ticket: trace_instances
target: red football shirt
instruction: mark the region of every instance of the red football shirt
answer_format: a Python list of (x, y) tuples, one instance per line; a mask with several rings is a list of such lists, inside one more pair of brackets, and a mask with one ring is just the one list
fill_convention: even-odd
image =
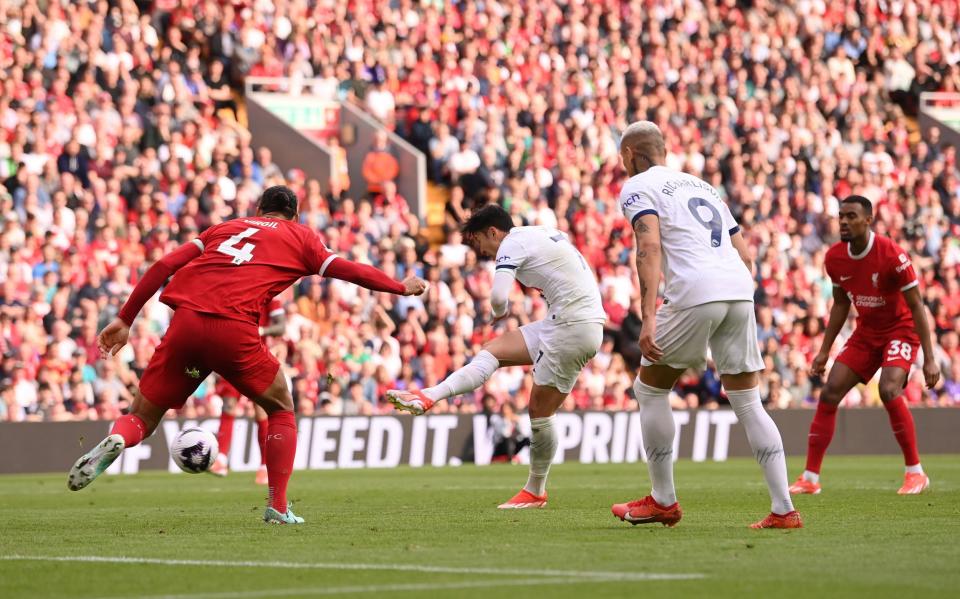
[(239, 218), (208, 228), (195, 242), (204, 252), (175, 273), (159, 299), (173, 308), (184, 308), (198, 312), (218, 315), (257, 324), (271, 299), (302, 277), (323, 273), (336, 256), (328, 249), (311, 229), (296, 222), (272, 218)]
[(903, 292), (920, 284), (908, 255), (894, 242), (888, 238), (871, 233), (867, 247), (862, 254), (854, 255), (847, 242), (840, 242), (832, 246), (826, 255), (825, 268), (834, 285), (842, 288), (846, 292), (857, 312), (857, 335), (883, 336), (895, 330), (914, 327), (912, 314), (903, 296)]

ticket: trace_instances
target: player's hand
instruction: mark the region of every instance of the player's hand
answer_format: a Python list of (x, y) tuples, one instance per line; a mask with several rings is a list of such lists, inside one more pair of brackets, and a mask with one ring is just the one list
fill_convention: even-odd
[(923, 371), (926, 385), (928, 389), (933, 389), (939, 381), (941, 373), (938, 365), (935, 359), (931, 358), (924, 360)]
[(402, 281), (405, 288), (403, 295), (406, 296), (423, 294), (428, 288), (428, 283), (424, 280), (415, 276), (410, 276)]
[(822, 377), (824, 373), (829, 356), (827, 353), (819, 352), (812, 361), (809, 372), (811, 376)]
[(103, 329), (98, 336), (97, 341), (99, 349), (104, 356), (114, 356), (127, 344), (130, 332), (129, 328), (120, 318), (115, 318), (112, 322)]
[(648, 319), (642, 323), (641, 333), (639, 339), (639, 345), (643, 356), (654, 363), (660, 360), (663, 356), (663, 351), (657, 344), (655, 340), (656, 334), (656, 326), (653, 319)]

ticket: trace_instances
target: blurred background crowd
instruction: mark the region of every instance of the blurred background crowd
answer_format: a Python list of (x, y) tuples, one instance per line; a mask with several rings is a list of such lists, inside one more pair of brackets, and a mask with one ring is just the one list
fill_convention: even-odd
[[(250, 212), (264, 187), (285, 182), (302, 197), (301, 218), (341, 255), (376, 265), (398, 278), (417, 273), (433, 284), (424, 298), (398, 298), (330, 280), (309, 279), (283, 293), (285, 334), (269, 341), (290, 379), (302, 414), (369, 414), (389, 411), (381, 400), (385, 388), (432, 385), (465, 362), (491, 336), (542, 317), (547, 307), (534, 291), (515, 290), (509, 319), (494, 324), (488, 299), (493, 271), (462, 244), (456, 226), (479, 204), (500, 201), (520, 224), (543, 224), (566, 230), (598, 275), (608, 317), (606, 342), (582, 374), (564, 409), (636, 409), (629, 389), (638, 360), (639, 307), (630, 228), (616, 205), (624, 173), (618, 163), (618, 133), (637, 118), (656, 121), (668, 137), (669, 166), (701, 176), (721, 192), (740, 222), (758, 264), (758, 323), (765, 362), (761, 392), (770, 409), (814, 406), (821, 382), (805, 374), (821, 338), (832, 290), (822, 266), (825, 250), (838, 240), (837, 199), (858, 192), (874, 200), (878, 230), (908, 249), (919, 271), (944, 376), (939, 388), (927, 392), (917, 371), (905, 390), (911, 405), (960, 406), (960, 189), (956, 148), (942, 143), (936, 129), (921, 137), (914, 120), (920, 91), (960, 90), (960, 21), (957, 1), (561, 0), (552, 2), (421, 0), (0, 1), (0, 420), (112, 419), (121, 413), (169, 320), (170, 310), (152, 299), (134, 325), (131, 344), (115, 358), (102, 359), (94, 341), (151, 262), (213, 224)], [(283, 172), (243, 126), (242, 80), (249, 75), (314, 79), (313, 93), (357, 103), (428, 155), (430, 179), (448, 190), (443, 245), (436, 244), (393, 186), (389, 158), (329, 182), (308, 181), (299, 169)], [(521, 368), (500, 369), (477, 396), (465, 396), (437, 410), (491, 411), (510, 401), (522, 413), (532, 380)], [(675, 407), (716, 406), (724, 402), (714, 370), (685, 374), (673, 399)], [(184, 412), (198, 417), (220, 413), (214, 379), (203, 383)], [(879, 404), (875, 384), (853, 390), (846, 406)], [(350, 194), (353, 176), (374, 184), (366, 198)]]

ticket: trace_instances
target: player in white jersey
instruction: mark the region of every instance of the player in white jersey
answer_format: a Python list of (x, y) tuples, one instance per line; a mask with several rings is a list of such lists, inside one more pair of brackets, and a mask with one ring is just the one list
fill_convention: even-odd
[[(642, 326), (639, 343), (644, 357), (634, 390), (641, 408), (641, 428), (653, 488), (651, 494), (639, 500), (612, 506), (613, 515), (632, 524), (660, 522), (673, 527), (682, 517), (673, 482), (673, 453), (675, 429), (668, 397), (679, 376), (688, 368), (704, 369), (709, 348), (732, 406), (745, 431), (754, 454), (764, 473), (772, 503), (771, 514), (751, 528), (802, 528), (801, 516), (794, 510), (788, 489), (785, 459), (780, 432), (761, 404), (758, 374), (765, 367), (759, 351), (753, 301), (754, 285), (747, 246), (730, 211), (713, 187), (696, 177), (664, 167), (666, 155), (663, 137), (655, 123), (638, 121), (627, 128), (621, 142), (621, 157), (630, 179), (622, 186), (620, 201), (624, 215), (632, 223), (636, 238), (636, 262), (640, 281)], [(661, 272), (665, 280), (663, 305), (656, 309)]]
[(430, 409), (437, 401), (475, 390), (484, 384), (498, 367), (533, 365), (534, 384), (529, 401), (529, 413), (532, 431), (529, 478), (523, 489), (499, 508), (504, 509), (538, 508), (547, 505), (546, 478), (558, 444), (554, 423), (554, 414), (572, 389), (581, 370), (600, 348), (606, 318), (595, 276), (583, 258), (564, 233), (545, 227), (514, 227), (510, 215), (498, 205), (491, 204), (474, 213), (463, 226), (464, 240), (483, 259), (495, 258), (496, 266), (490, 301), (496, 318), (506, 315), (509, 295), (516, 280), (527, 287), (539, 289), (548, 305), (547, 318), (526, 325), (488, 342), (472, 361), (435, 386), (421, 390), (389, 390), (386, 397), (398, 409), (420, 414)]

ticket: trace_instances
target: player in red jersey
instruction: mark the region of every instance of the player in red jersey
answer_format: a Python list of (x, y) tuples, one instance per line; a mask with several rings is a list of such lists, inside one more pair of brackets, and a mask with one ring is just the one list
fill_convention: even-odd
[[(223, 477), (229, 475), (229, 457), (236, 414), (242, 395), (228, 382), (221, 377), (216, 388), (223, 402), (217, 438), (219, 454), (209, 470), (211, 474)], [(286, 325), (285, 315), (282, 303), (275, 297), (260, 314), (259, 335), (265, 339), (282, 336)], [(268, 420), (266, 412), (258, 405), (254, 403), (254, 416), (257, 427), (257, 434), (261, 463), (255, 476), (255, 485), (268, 485), (266, 465), (266, 442), (268, 431)]]
[(873, 219), (871, 202), (864, 197), (854, 195), (842, 200), (839, 213), (841, 242), (832, 246), (826, 256), (825, 267), (834, 285), (834, 300), (821, 349), (812, 362), (811, 375), (822, 376), (834, 341), (846, 321), (851, 305), (856, 306), (857, 318), (855, 331), (837, 357), (821, 394), (809, 435), (806, 470), (790, 488), (791, 493), (820, 494), (819, 475), (822, 461), (833, 436), (839, 403), (855, 385), (869, 381), (880, 368), (879, 392), (905, 459), (906, 471), (904, 485), (898, 490), (900, 494), (918, 494), (929, 486), (929, 479), (922, 469), (917, 448), (914, 422), (902, 394), (919, 345), (924, 353), (923, 372), (927, 386), (931, 388), (937, 384), (940, 374), (933, 352), (930, 333), (918, 286), (919, 282), (909, 258), (892, 240), (875, 235), (870, 228)]
[(276, 358), (268, 351), (258, 333), (259, 315), (269, 300), (301, 277), (317, 274), (353, 282), (372, 290), (407, 295), (421, 294), (427, 288), (424, 280), (412, 276), (398, 283), (376, 268), (348, 261), (330, 252), (313, 231), (297, 222), (297, 197), (288, 187), (274, 186), (263, 192), (255, 218), (238, 218), (209, 228), (197, 238), (163, 257), (147, 271), (118, 315), (97, 337), (101, 351), (114, 355), (128, 342), (129, 328), (141, 307), (171, 275), (175, 275), (159, 299), (176, 310), (168, 330), (145, 370), (130, 413), (116, 420), (109, 436), (74, 464), (67, 479), (70, 490), (84, 489), (112, 463), (124, 448), (136, 445), (153, 432), (168, 409), (179, 409), (211, 370), (220, 374), (242, 393), (264, 408), (268, 415), (267, 462), (270, 498), (263, 520), (284, 525), (304, 522), (290, 511), (285, 494), (296, 452), (297, 436), (291, 393)]

